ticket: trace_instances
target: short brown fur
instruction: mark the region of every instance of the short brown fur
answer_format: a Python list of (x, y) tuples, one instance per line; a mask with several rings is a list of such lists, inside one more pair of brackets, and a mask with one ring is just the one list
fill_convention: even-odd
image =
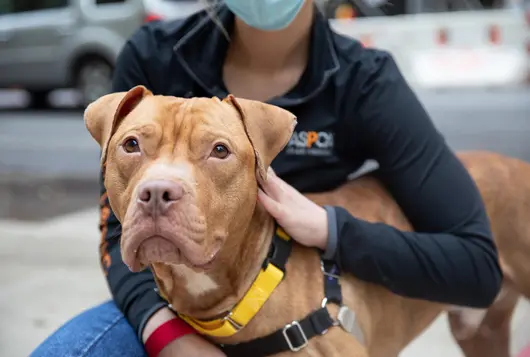
[[(287, 142), (296, 120), (289, 112), (266, 104), (229, 97), (225, 101), (203, 98), (185, 99), (153, 95), (143, 87), (136, 87), (127, 93), (116, 93), (103, 97), (87, 108), (85, 118), (88, 130), (101, 146), (107, 149), (105, 183), (113, 210), (123, 226), (122, 253), (126, 262), (136, 261), (128, 242), (142, 240), (148, 248), (139, 248), (161, 257), (170, 254), (174, 260), (176, 252), (160, 252), (160, 241), (138, 238), (149, 226), (135, 204), (138, 184), (156, 178), (177, 182), (186, 188), (186, 199), (181, 202), (176, 215), (166, 217), (164, 232), (174, 244), (182, 248), (178, 260), (196, 273), (205, 273), (218, 287), (197, 297), (185, 288), (186, 282), (183, 265), (167, 263), (164, 259), (150, 262), (161, 292), (176, 310), (199, 319), (211, 318), (231, 309), (246, 291), (257, 274), (272, 238), (273, 220), (256, 201), (258, 181), (266, 179), (266, 168)], [(514, 288), (490, 310), (483, 323), (490, 323), (497, 339), (504, 341), (509, 338), (501, 327), (511, 315), (511, 305), (518, 292), (530, 298), (530, 267), (526, 263), (530, 249), (530, 234), (527, 222), (530, 210), (530, 165), (521, 161), (492, 153), (472, 152), (458, 154), (478, 186), (485, 202), (499, 250), (507, 283)], [(295, 355), (300, 356), (343, 356), (346, 349), (350, 356), (394, 357), (447, 307), (439, 304), (400, 297), (381, 287), (360, 281), (349, 274), (341, 278), (345, 303), (357, 313), (366, 341), (365, 347), (337, 326), (321, 337), (312, 339), (308, 347)], [(225, 343), (241, 342), (270, 333), (293, 320), (298, 320), (320, 306), (323, 296), (319, 257), (313, 249), (295, 245), (287, 266), (287, 276), (255, 318), (240, 332), (232, 337), (215, 341)], [(383, 222), (403, 230), (410, 230), (411, 226), (393, 199), (378, 181), (367, 176), (350, 182), (330, 192), (308, 195), (315, 203), (342, 206), (358, 218), (373, 222)], [(232, 150), (231, 157), (224, 162), (208, 158), (210, 148), (218, 140), (228, 143)], [(142, 155), (126, 156), (120, 146), (127, 135), (139, 136)], [(189, 229), (190, 219), (194, 225), (194, 244), (187, 257), (182, 255), (186, 244), (180, 236), (172, 237), (170, 232)], [(491, 350), (476, 351), (466, 347), (466, 343), (483, 335), (480, 328), (459, 342), (469, 356), (491, 356)], [(208, 269), (200, 269), (189, 261), (203, 262), (217, 243), (222, 246)], [(458, 330), (458, 315), (451, 313), (453, 331)], [(494, 357), (506, 357), (498, 352)]]

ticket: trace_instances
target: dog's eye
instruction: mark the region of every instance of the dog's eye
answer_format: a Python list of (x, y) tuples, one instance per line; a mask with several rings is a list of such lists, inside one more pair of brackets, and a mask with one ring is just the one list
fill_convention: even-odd
[(129, 138), (131, 139), (127, 139), (123, 144), (123, 147), (126, 152), (129, 153), (133, 153), (138, 152), (140, 151), (139, 144), (137, 140), (133, 138)]
[(217, 144), (212, 151), (210, 155), (212, 157), (218, 158), (221, 159), (225, 159), (230, 153), (228, 149), (225, 145), (221, 144)]

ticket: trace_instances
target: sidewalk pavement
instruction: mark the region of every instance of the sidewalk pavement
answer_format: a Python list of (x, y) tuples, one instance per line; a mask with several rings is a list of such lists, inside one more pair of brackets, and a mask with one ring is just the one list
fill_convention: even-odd
[[(8, 221), (0, 221), (0, 292), (0, 356), (17, 357), (26, 357), (43, 340), (63, 323), (76, 314), (109, 298), (109, 293), (104, 279), (99, 269), (97, 220), (98, 215), (96, 210), (88, 210), (39, 223)], [(435, 321), (431, 327), (402, 353), (400, 357), (463, 357), (450, 334), (445, 315)], [(513, 354), (521, 350), (530, 340), (530, 304), (525, 301), (519, 303), (512, 326), (515, 333), (512, 343)]]

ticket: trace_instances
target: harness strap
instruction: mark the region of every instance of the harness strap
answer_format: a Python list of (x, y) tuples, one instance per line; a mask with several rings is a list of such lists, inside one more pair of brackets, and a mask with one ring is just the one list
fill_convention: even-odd
[(321, 260), (321, 270), (324, 276), (324, 293), (328, 303), (333, 303), (337, 305), (342, 305), (342, 295), (341, 286), (339, 282), (340, 272), (336, 263), (332, 261)]
[(279, 269), (285, 274), (286, 269), (286, 265), (292, 251), (292, 240), (284, 231), (280, 226), (276, 225), (275, 232), (273, 239), (271, 243), (267, 257), (263, 260), (262, 268), (265, 269), (270, 263)]
[(322, 261), (321, 268), (324, 275), (324, 292), (325, 296), (322, 302), (321, 308), (314, 311), (299, 321), (294, 321), (280, 329), (266, 336), (238, 344), (232, 345), (221, 345), (219, 346), (228, 357), (244, 357), (248, 356), (259, 357), (264, 357), (288, 351), (296, 352), (302, 349), (308, 345), (308, 341), (313, 337), (325, 334), (330, 328), (338, 324), (330, 315), (326, 306), (330, 303), (334, 303), (338, 305), (342, 305), (342, 298), (341, 287), (339, 281), (339, 270), (336, 264), (331, 261)]
[(276, 354), (287, 351), (298, 351), (307, 346), (309, 340), (314, 337), (326, 333), (329, 328), (335, 324), (328, 312), (327, 308), (323, 307), (313, 312), (300, 321), (294, 321), (269, 335), (247, 342), (234, 345), (226, 345), (220, 346), (224, 353), (230, 357), (245, 357), (249, 356), (258, 357), (262, 357)]

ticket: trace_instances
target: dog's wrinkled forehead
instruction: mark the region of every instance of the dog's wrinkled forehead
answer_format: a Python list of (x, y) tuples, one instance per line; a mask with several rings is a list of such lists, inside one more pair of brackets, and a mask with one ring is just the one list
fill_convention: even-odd
[(231, 106), (221, 101), (217, 98), (192, 98), (188, 99), (169, 97), (155, 97), (146, 99), (133, 114), (141, 122), (147, 125), (154, 122), (162, 127), (164, 134), (177, 134), (180, 132), (189, 132), (197, 130), (206, 135), (207, 134), (217, 133), (227, 135), (245, 134), (243, 124), (238, 112)]
[(155, 119), (157, 124), (161, 128), (163, 140), (171, 142), (176, 145), (186, 143), (190, 151), (199, 150), (200, 145), (211, 146), (218, 141), (226, 143), (234, 150), (241, 150), (245, 147), (251, 149), (243, 123), (236, 109), (215, 97), (213, 98), (201, 98), (181, 99), (174, 101), (169, 98), (162, 109), (159, 108), (158, 114)]
[[(292, 134), (297, 118), (286, 110), (264, 103), (235, 97), (231, 95), (221, 101), (217, 98), (193, 98), (189, 99), (166, 96), (155, 96), (144, 86), (137, 86), (126, 92), (113, 93), (102, 97), (88, 106), (84, 114), (85, 123), (93, 138), (101, 145), (102, 151), (101, 163), (105, 165), (108, 145), (113, 138), (115, 148), (119, 137), (127, 136), (128, 131), (148, 137), (159, 137), (159, 141), (179, 145), (179, 140), (189, 145), (188, 151), (202, 151), (192, 148), (199, 143), (206, 143), (217, 138), (223, 139), (237, 150), (244, 146), (248, 149), (249, 143), (255, 155), (258, 179), (264, 180), (266, 176), (266, 169), (274, 158), (287, 143)], [(152, 150), (156, 150), (161, 146), (150, 143)]]
[(179, 139), (188, 141), (206, 139), (211, 139), (215, 136), (226, 137), (236, 137), (245, 135), (243, 124), (235, 109), (216, 98), (194, 98), (188, 99), (169, 97), (154, 96), (145, 99), (135, 108), (113, 134), (113, 136), (122, 136), (128, 132), (134, 132), (148, 138), (158, 135), (162, 144)]

